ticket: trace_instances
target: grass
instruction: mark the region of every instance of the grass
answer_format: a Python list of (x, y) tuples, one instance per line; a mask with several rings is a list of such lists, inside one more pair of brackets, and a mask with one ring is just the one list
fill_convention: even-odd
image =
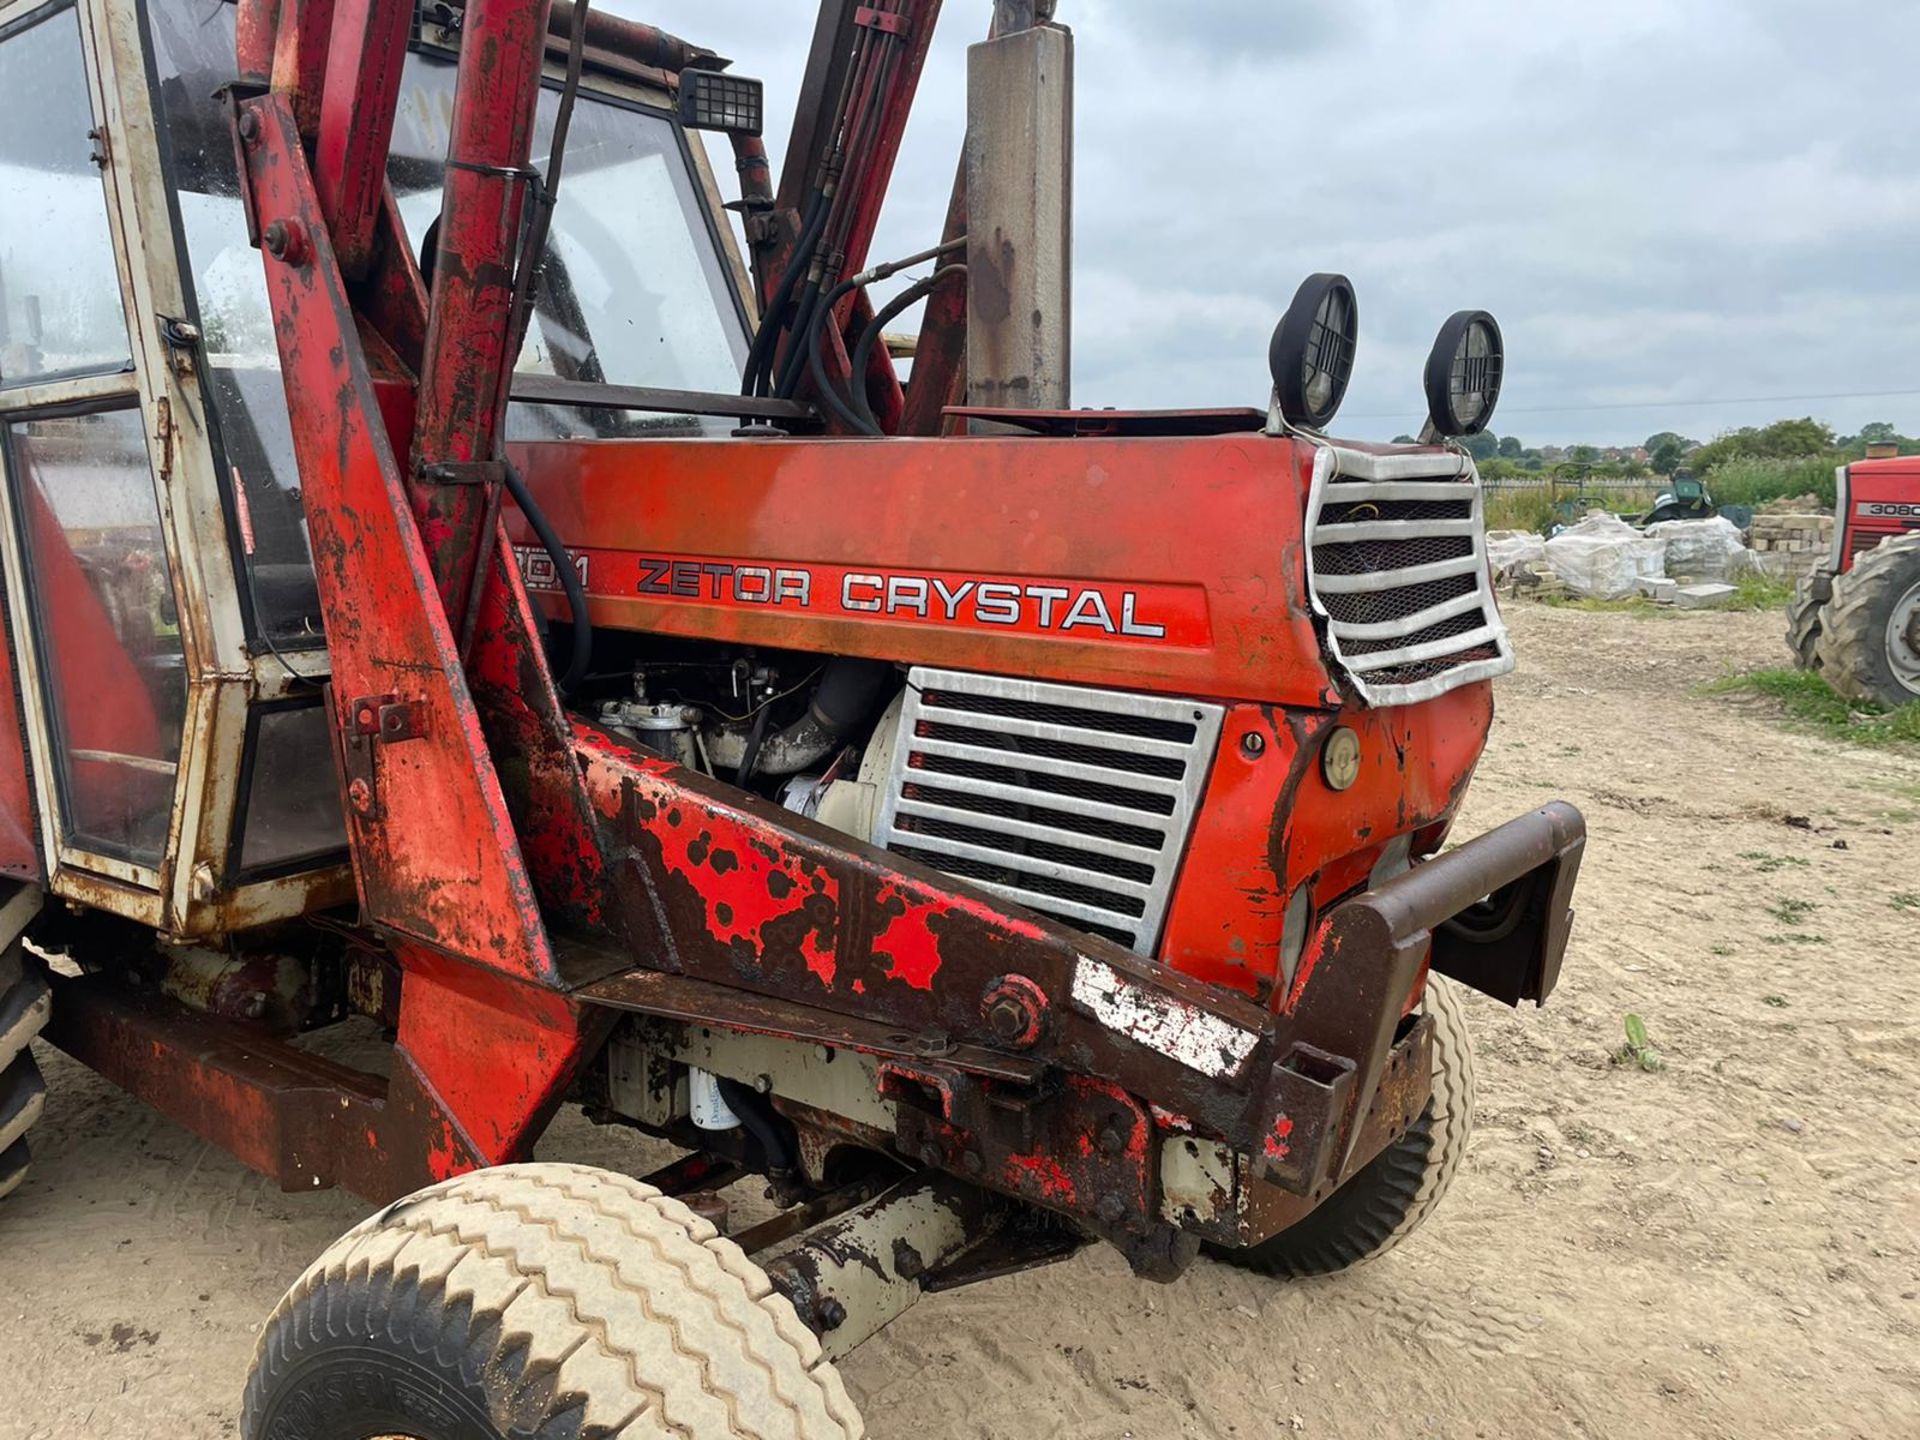
[(1708, 694), (1755, 694), (1775, 702), (1788, 718), (1827, 737), (1873, 747), (1920, 745), (1920, 701), (1890, 711), (1869, 702), (1853, 702), (1835, 693), (1817, 673), (1782, 667), (1762, 669), (1719, 679), (1703, 687)]
[(1920, 893), (1912, 892), (1895, 892), (1890, 898), (1891, 907), (1898, 911), (1920, 910)]
[(1796, 926), (1819, 907), (1813, 902), (1788, 897), (1783, 898), (1767, 908), (1768, 913), (1785, 925), (1791, 927)]
[(1806, 868), (1811, 863), (1802, 857), (1790, 855), (1778, 855), (1763, 851), (1747, 851), (1738, 853), (1738, 858), (1754, 862), (1758, 872), (1767, 873), (1791, 866)]
[(1735, 594), (1713, 608), (1723, 610), (1753, 611), (1783, 609), (1792, 596), (1793, 588), (1791, 583), (1750, 570), (1734, 580)]

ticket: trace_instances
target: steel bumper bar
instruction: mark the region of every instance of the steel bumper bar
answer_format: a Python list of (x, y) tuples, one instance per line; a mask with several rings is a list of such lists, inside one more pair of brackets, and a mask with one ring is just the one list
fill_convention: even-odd
[(1300, 979), (1287, 1003), (1294, 1040), (1275, 1062), (1255, 1110), (1255, 1175), (1293, 1193), (1319, 1199), (1351, 1171), (1362, 1133), (1379, 1133), (1368, 1121), (1390, 1059), (1410, 1045), (1427, 1022), (1404, 1011), (1424, 966), (1510, 1004), (1544, 1000), (1556, 983), (1573, 918), (1569, 903), (1585, 840), (1585, 821), (1574, 807), (1557, 801), (1507, 823), (1336, 907), (1325, 916), (1301, 962)]

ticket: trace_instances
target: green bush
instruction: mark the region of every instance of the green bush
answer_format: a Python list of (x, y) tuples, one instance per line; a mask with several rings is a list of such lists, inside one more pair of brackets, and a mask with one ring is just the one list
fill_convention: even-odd
[(1842, 457), (1833, 454), (1789, 459), (1737, 456), (1721, 462), (1704, 479), (1716, 503), (1759, 507), (1778, 498), (1814, 494), (1829, 511), (1836, 503), (1835, 469)]

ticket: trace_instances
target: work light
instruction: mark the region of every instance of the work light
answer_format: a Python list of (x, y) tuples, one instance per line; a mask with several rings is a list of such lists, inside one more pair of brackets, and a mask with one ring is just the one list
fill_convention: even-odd
[(1503, 340), (1497, 323), (1488, 312), (1465, 310), (1453, 314), (1442, 327), (1425, 365), (1424, 385), (1433, 433), (1443, 437), (1466, 437), (1481, 432), (1489, 424), (1500, 393), (1504, 364)]
[(679, 109), (682, 122), (689, 128), (758, 136), (762, 133), (764, 110), (762, 81), (708, 70), (689, 69), (680, 74)]

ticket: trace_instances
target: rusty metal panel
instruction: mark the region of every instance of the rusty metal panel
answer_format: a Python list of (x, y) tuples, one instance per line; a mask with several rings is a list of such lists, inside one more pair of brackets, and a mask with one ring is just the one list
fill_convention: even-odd
[[(311, 535), (337, 694), (346, 698), (390, 694), (423, 710), (425, 734), (389, 742), (370, 738), (369, 795), (349, 798), (349, 827), (363, 904), (374, 923), (526, 979), (556, 979), (542, 917), (387, 435), (290, 112), (275, 96), (245, 102), (240, 114), (241, 161), (250, 177)], [(386, 818), (376, 825), (367, 818), (376, 804)]]

